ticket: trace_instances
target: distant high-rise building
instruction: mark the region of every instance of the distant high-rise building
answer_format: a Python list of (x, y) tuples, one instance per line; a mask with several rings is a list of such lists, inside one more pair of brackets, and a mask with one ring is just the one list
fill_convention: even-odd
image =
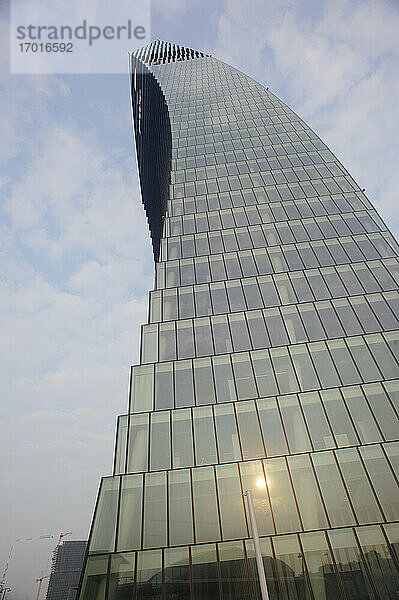
[(131, 55), (131, 83), (134, 125), (142, 196), (152, 238), (156, 273), (154, 290), (150, 293), (148, 322), (142, 329), (140, 364), (131, 369), (129, 414), (119, 417), (113, 476), (102, 479), (90, 540), (80, 600), (158, 599), (167, 600), (259, 599), (259, 587), (244, 492), (252, 489), (270, 599), (275, 600), (381, 600), (398, 598), (399, 505), (398, 482), (399, 340), (398, 245), (358, 184), (316, 134), (292, 110), (267, 89), (234, 68), (203, 53), (158, 40)]
[(57, 546), (54, 552), (51, 572), (47, 591), (46, 600), (74, 600), (76, 596), (77, 588), (81, 574), (87, 546), (87, 541), (82, 541), (64, 541)]

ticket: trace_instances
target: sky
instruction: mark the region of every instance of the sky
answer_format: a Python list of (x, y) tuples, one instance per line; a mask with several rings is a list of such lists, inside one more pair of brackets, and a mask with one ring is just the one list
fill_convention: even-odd
[[(86, 539), (101, 475), (111, 474), (116, 416), (126, 412), (129, 366), (138, 362), (140, 327), (147, 319), (147, 295), (154, 282), (151, 248), (139, 192), (132, 128), (128, 75), (10, 75), (7, 41), (9, 22), (7, 1), (0, 0), (0, 90), (1, 98), (0, 127), (1, 249), (0, 328), (0, 389), (2, 406), (0, 428), (0, 568), (1, 572), (14, 539), (52, 534), (54, 539), (16, 543), (6, 582), (12, 589), (6, 600), (30, 600), (36, 590), (35, 578), (48, 573), (51, 554), (60, 532), (72, 532), (68, 539)], [(331, 148), (373, 202), (393, 233), (399, 234), (397, 175), (399, 171), (399, 2), (393, 0), (151, 0), (151, 36), (205, 51), (254, 77), (294, 109)]]

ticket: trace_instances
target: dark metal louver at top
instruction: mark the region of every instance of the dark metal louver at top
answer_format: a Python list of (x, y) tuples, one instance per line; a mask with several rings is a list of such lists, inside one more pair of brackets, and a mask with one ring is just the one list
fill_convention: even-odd
[(193, 49), (184, 47), (179, 45), (159, 40), (155, 40), (154, 42), (135, 51), (132, 55), (133, 56), (149, 66), (187, 60), (209, 57), (211, 55)]

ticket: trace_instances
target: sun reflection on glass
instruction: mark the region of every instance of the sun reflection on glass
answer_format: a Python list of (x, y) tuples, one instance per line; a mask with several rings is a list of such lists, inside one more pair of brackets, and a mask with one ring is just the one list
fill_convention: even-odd
[(261, 478), (258, 478), (256, 482), (256, 486), (261, 489), (265, 489), (266, 487), (266, 482), (264, 478), (260, 477)]

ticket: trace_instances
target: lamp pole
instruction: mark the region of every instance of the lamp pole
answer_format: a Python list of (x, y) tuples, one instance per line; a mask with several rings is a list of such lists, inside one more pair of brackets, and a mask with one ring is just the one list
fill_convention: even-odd
[(253, 540), (254, 544), (256, 561), (259, 580), (261, 590), (261, 594), (262, 600), (270, 600), (269, 597), (264, 567), (260, 546), (260, 543), (257, 526), (253, 501), (252, 491), (249, 489), (243, 492), (247, 499), (248, 510), (250, 519)]

